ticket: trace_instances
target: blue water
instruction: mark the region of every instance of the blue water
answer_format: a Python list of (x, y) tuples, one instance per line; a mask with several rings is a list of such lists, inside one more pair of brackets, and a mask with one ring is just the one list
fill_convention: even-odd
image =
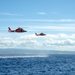
[(53, 55), (49, 55), (49, 57), (28, 57), (24, 58), (26, 57), (22, 58), (17, 58), (19, 57), (15, 58), (0, 58), (0, 75), (75, 75), (75, 55), (63, 54), (55, 54)]

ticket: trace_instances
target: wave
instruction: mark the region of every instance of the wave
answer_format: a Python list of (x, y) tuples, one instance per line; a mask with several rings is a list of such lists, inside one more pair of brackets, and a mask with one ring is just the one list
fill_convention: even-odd
[(27, 58), (38, 57), (48, 57), (48, 55), (30, 55), (32, 56), (28, 55), (30, 56), (0, 56), (0, 58)]

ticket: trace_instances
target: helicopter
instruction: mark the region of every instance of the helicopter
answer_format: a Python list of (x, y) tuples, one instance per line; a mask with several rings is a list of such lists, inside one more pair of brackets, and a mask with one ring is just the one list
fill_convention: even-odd
[(11, 30), (10, 26), (9, 28), (8, 26), (8, 31), (11, 32), (28, 32), (22, 28), (20, 28), (20, 27), (14, 30)]
[(47, 34), (41, 33), (39, 34), (35, 33), (36, 36), (45, 36)]

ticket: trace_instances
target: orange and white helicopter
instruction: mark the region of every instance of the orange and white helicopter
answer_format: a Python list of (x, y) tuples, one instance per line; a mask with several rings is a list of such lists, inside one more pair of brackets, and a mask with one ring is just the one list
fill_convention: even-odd
[(45, 36), (47, 34), (41, 33), (39, 34), (35, 33), (36, 36)]
[(11, 30), (10, 26), (9, 28), (8, 26), (8, 31), (11, 32), (27, 32), (27, 31), (21, 28), (20, 27), (14, 30)]

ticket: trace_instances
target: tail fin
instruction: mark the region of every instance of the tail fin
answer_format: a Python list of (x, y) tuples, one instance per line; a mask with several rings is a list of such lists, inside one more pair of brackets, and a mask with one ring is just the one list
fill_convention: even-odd
[(36, 33), (34, 34), (38, 36), (38, 34)]
[(11, 31), (11, 29), (12, 28), (8, 27), (8, 31)]
[(34, 34), (37, 35), (37, 33)]
[(8, 27), (9, 30), (12, 30), (10, 29), (12, 28)]

